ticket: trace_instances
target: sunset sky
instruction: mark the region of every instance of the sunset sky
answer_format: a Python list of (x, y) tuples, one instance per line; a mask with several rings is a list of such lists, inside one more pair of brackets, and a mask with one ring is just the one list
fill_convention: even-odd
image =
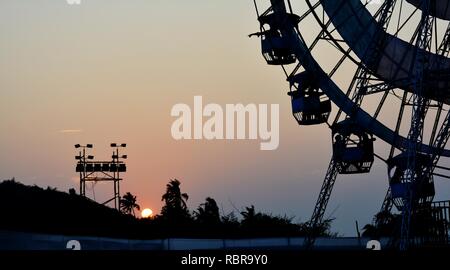
[[(63, 191), (78, 187), (78, 177), (74, 170), (76, 151), (73, 144), (94, 143), (93, 155), (100, 159), (111, 159), (110, 142), (127, 143), (128, 169), (120, 190), (137, 195), (139, 204), (159, 212), (166, 183), (172, 178), (181, 179), (183, 191), (189, 194), (189, 205), (193, 210), (209, 196), (215, 198), (225, 213), (253, 204), (259, 210), (275, 214), (295, 216), (295, 221), (306, 221), (310, 217), (331, 156), (331, 135), (327, 126), (299, 127), (292, 117), (287, 83), (280, 68), (267, 66), (260, 53), (260, 44), (257, 38), (248, 39), (248, 35), (259, 30), (252, 1), (164, 0), (83, 0), (81, 5), (68, 5), (65, 0), (1, 0), (0, 8), (0, 179), (14, 178), (25, 184), (56, 187)], [(195, 95), (203, 96), (203, 103), (280, 104), (280, 145), (276, 151), (260, 151), (259, 141), (175, 141), (170, 132), (174, 119), (169, 112), (177, 102), (192, 105)], [(377, 160), (371, 174), (339, 177), (327, 212), (335, 217), (334, 230), (349, 236), (355, 235), (354, 221), (365, 225), (379, 209), (387, 187), (386, 166)], [(109, 197), (110, 186), (98, 183), (95, 189), (96, 200), (103, 201)], [(450, 192), (446, 184), (447, 191), (439, 193), (438, 197), (449, 198)], [(88, 194), (94, 196), (89, 185)], [(305, 8), (301, 3), (296, 9)]]

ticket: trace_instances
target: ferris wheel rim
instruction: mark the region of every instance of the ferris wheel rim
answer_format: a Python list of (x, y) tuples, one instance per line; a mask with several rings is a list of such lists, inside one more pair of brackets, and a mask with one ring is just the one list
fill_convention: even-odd
[[(431, 10), (430, 9), (431, 14), (437, 18), (449, 21), (450, 19), (450, 2), (446, 0), (435, 0), (434, 3), (435, 7)], [(418, 7), (416, 8), (421, 8), (422, 4), (422, 0), (405, 0), (412, 5)]]
[[(408, 62), (403, 59), (393, 60), (392, 56), (400, 55), (402, 59), (406, 55), (408, 50), (410, 51), (414, 49), (414, 45), (384, 31), (375, 35), (385, 38), (389, 40), (382, 49), (378, 47), (372, 48), (372, 52), (362, 51), (361, 44), (361, 40), (350, 42), (345, 38), (346, 43), (350, 48), (359, 58), (361, 63), (365, 65), (373, 74), (377, 75), (384, 81), (403, 91), (411, 92), (409, 82), (412, 78), (410, 74), (406, 74), (411, 67), (401, 66)], [(343, 0), (341, 1), (333, 0), (333, 4), (340, 3), (345, 3), (336, 6), (347, 8), (347, 14), (351, 8), (353, 14), (360, 12), (364, 13), (365, 18), (359, 20), (371, 22), (365, 28), (370, 29), (376, 27), (376, 22), (365, 7), (360, 0)], [(428, 87), (426, 98), (432, 100), (438, 101), (450, 105), (450, 91), (446, 94), (437, 94), (442, 92), (438, 88), (446, 89), (450, 88), (449, 82), (443, 82), (430, 79), (432, 86)], [(429, 64), (431, 68), (427, 69), (430, 73), (450, 68), (450, 58), (427, 51), (427, 57), (433, 60), (429, 62), (434, 63), (441, 59), (446, 59), (445, 64), (438, 66)], [(306, 0), (309, 10), (324, 32), (331, 37), (331, 34), (321, 20), (310, 0)], [(374, 68), (369, 66), (374, 64), (367, 63), (366, 55), (371, 55), (375, 49), (382, 51), (379, 61)], [(331, 9), (326, 10), (323, 4), (328, 0), (317, 0), (328, 15), (332, 23), (336, 24), (331, 17), (335, 17)], [(331, 38), (328, 40), (342, 51), (344, 50), (336, 39)], [(343, 26), (338, 23), (338, 26), (335, 26), (341, 36), (343, 31), (338, 30)], [(365, 34), (369, 34), (365, 29), (357, 31)], [(356, 63), (358, 61), (349, 55), (348, 58)], [(384, 63), (388, 66), (381, 67), (381, 63), (386, 61), (391, 63)], [(399, 48), (404, 48), (404, 53), (398, 53)], [(369, 40), (374, 40), (377, 36), (370, 36)], [(351, 24), (353, 29), (356, 24)], [(399, 76), (402, 72), (404, 76)], [(348, 33), (343, 33), (349, 35), (353, 35)], [(388, 69), (388, 72), (382, 72)], [(396, 67), (394, 70), (392, 67)]]
[[(295, 53), (298, 59), (301, 59), (301, 63), (304, 69), (315, 74), (319, 78), (320, 87), (335, 105), (339, 107), (344, 112), (352, 117), (355, 121), (369, 132), (382, 140), (398, 149), (406, 149), (409, 143), (409, 140), (403, 136), (395, 133), (395, 132), (373, 117), (363, 109), (355, 105), (354, 103), (326, 73), (312, 55), (307, 46), (304, 42), (300, 32), (295, 31), (295, 29), (292, 29), (292, 35), (295, 39), (292, 43)], [(422, 143), (418, 149), (421, 153), (431, 154), (436, 153), (436, 149), (429, 145)], [(450, 150), (446, 149), (442, 149), (441, 156), (450, 157)]]

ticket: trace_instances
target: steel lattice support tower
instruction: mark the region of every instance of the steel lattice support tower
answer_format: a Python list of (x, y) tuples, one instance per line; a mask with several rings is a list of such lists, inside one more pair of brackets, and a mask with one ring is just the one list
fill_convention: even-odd
[(423, 82), (424, 68), (426, 63), (425, 52), (429, 50), (431, 46), (432, 34), (434, 19), (429, 13), (430, 9), (430, 0), (424, 0), (422, 6), (422, 18), (419, 26), (416, 45), (416, 57), (414, 65), (413, 82), (413, 86), (414, 90), (412, 103), (413, 107), (410, 130), (408, 135), (409, 143), (407, 151), (408, 162), (404, 177), (403, 182), (407, 187), (407, 191), (403, 200), (402, 219), (400, 241), (400, 250), (407, 250), (410, 244), (411, 228), (411, 219), (416, 206), (415, 190), (414, 186), (420, 184), (419, 181), (425, 181), (420, 174), (416, 156), (418, 151), (418, 144), (423, 142), (423, 131), (426, 112), (427, 101), (423, 94)]
[[(337, 178), (339, 169), (335, 161), (332, 159), (330, 163), (324, 180), (311, 218), (309, 224), (310, 230), (310, 234), (307, 239), (307, 246), (310, 247), (314, 244), (315, 239), (316, 227), (323, 222), (323, 218), (330, 199), (333, 188)], [(361, 67), (356, 73), (350, 86), (349, 92), (354, 85), (355, 89), (352, 99), (354, 103), (358, 106), (362, 103), (366, 89), (369, 83), (371, 75), (369, 71), (365, 68)], [(384, 2), (376, 16), (380, 29), (377, 31), (385, 31), (391, 19), (396, 0), (389, 0)], [(365, 55), (369, 62), (375, 62), (379, 57), (380, 52), (376, 50), (377, 54)], [(378, 41), (372, 41), (372, 47), (383, 46)], [(334, 123), (337, 123), (341, 113), (339, 112), (336, 117)]]

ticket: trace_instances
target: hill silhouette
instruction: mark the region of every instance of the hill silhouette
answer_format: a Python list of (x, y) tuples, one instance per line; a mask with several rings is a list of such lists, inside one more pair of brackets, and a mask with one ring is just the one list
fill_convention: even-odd
[(131, 216), (122, 214), (116, 210), (97, 203), (84, 197), (74, 194), (70, 194), (50, 188), (44, 189), (37, 186), (27, 186), (12, 180), (8, 180), (0, 183), (0, 214), (1, 218), (0, 229), (30, 232), (36, 232), (58, 234), (76, 234), (85, 235), (125, 237), (128, 234), (123, 232), (122, 227), (132, 226), (138, 221)]
[[(306, 236), (307, 228), (304, 223), (294, 224), (291, 218), (276, 216), (257, 212), (253, 206), (245, 208), (240, 214), (243, 218), (239, 220), (233, 212), (221, 217), (215, 199), (208, 197), (204, 203), (191, 213), (186, 204), (188, 196), (180, 191), (180, 182), (176, 179), (169, 182), (166, 193), (161, 197), (165, 204), (160, 214), (151, 219), (139, 219), (134, 216), (131, 208), (119, 211), (100, 204), (87, 198), (77, 195), (74, 190), (68, 193), (59, 191), (49, 187), (45, 189), (37, 186), (28, 186), (17, 182), (13, 179), (0, 182), (0, 230), (53, 234), (74, 235), (135, 239), (190, 238), (243, 238), (266, 237), (287, 237)], [(321, 229), (321, 235), (329, 235), (330, 220)], [(129, 193), (132, 202), (137, 206), (136, 197)]]

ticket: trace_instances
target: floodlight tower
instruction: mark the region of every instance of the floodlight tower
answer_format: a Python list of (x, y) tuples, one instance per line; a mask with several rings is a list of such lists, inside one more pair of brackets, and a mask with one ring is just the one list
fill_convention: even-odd
[(123, 180), (120, 176), (121, 173), (126, 172), (126, 165), (122, 160), (127, 158), (127, 155), (119, 155), (119, 148), (125, 148), (127, 144), (120, 144), (112, 143), (110, 147), (114, 148), (112, 157), (112, 161), (105, 161), (93, 160), (94, 156), (90, 155), (86, 155), (86, 148), (93, 148), (93, 144), (88, 144), (84, 146), (79, 144), (75, 145), (77, 149), (81, 148), (78, 155), (74, 158), (78, 161), (76, 165), (76, 171), (80, 176), (80, 195), (86, 197), (86, 182), (90, 182), (94, 183), (103, 182), (113, 183), (114, 187), (114, 196), (101, 204), (105, 205), (114, 201), (114, 208), (120, 211), (120, 181)]
[(90, 160), (94, 159), (94, 156), (90, 155), (86, 156), (86, 148), (91, 149), (93, 148), (93, 144), (88, 144), (84, 145), (76, 144), (75, 147), (77, 149), (81, 149), (78, 155), (74, 158), (78, 161), (77, 168), (78, 173), (79, 171), (80, 177), (80, 194), (81, 196), (85, 196), (86, 185), (86, 181), (85, 181), (87, 173), (85, 164), (86, 164), (86, 160)]

